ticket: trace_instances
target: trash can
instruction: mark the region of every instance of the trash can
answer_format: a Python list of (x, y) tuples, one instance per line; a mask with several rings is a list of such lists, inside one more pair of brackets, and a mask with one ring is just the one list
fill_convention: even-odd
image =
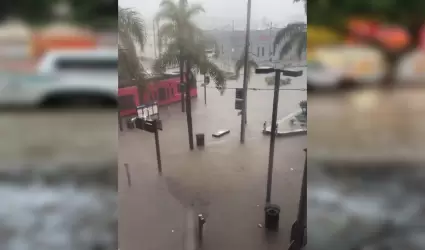
[(196, 143), (198, 147), (204, 147), (205, 143), (205, 135), (203, 134), (196, 134)]
[(265, 228), (266, 228), (273, 231), (278, 231), (279, 227), (279, 221), (280, 207), (277, 205), (272, 204), (268, 204), (265, 208)]
[(127, 119), (127, 128), (130, 129), (130, 130), (135, 128), (135, 118), (129, 118), (131, 119)]

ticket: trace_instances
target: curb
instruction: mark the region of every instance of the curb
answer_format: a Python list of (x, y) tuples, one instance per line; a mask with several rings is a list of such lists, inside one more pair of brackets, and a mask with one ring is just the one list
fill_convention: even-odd
[[(280, 132), (278, 132), (276, 136), (279, 137), (292, 136), (299, 135), (303, 135), (307, 134), (307, 130), (305, 129), (295, 129), (297, 130), (292, 130)], [(269, 135), (272, 133), (269, 131), (263, 131), (263, 134), (265, 135)]]

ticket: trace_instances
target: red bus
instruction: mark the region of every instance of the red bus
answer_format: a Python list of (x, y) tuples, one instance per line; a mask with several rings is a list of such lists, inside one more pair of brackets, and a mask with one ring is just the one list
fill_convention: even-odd
[[(143, 92), (143, 96), (141, 96), (140, 92), (137, 86), (132, 86), (120, 88), (118, 90), (118, 99), (119, 104), (120, 116), (124, 116), (137, 115), (136, 107), (141, 105), (150, 103), (157, 102), (159, 106), (170, 105), (168, 104), (176, 103), (181, 101), (181, 94), (179, 88), (180, 78), (179, 74), (164, 74), (166, 75), (154, 76), (150, 78), (150, 84), (148, 84), (146, 91)], [(191, 87), (190, 92), (191, 97), (197, 97), (197, 89), (196, 85)]]

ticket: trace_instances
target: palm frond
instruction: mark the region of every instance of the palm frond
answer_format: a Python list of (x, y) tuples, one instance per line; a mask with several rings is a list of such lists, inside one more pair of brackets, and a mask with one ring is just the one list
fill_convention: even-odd
[[(239, 59), (235, 62), (235, 75), (236, 79), (239, 79), (240, 75), (240, 72), (244, 66), (245, 54), (243, 53)], [(248, 81), (250, 81), (252, 71), (253, 67), (255, 69), (259, 67), (255, 60), (248, 58), (248, 69), (246, 72)]]
[(162, 25), (161, 25), (158, 32), (158, 45), (161, 49), (165, 44), (172, 42), (175, 38), (176, 40), (177, 33), (176, 35), (177, 29), (177, 28), (175, 24), (173, 23), (166, 23)]
[(214, 82), (216, 87), (220, 92), (222, 94), (225, 92), (226, 88), (226, 81), (224, 72), (219, 68), (220, 67), (206, 58), (203, 60), (194, 60), (194, 64), (199, 68), (200, 68), (209, 75)]
[(146, 33), (145, 24), (139, 13), (131, 9), (127, 8), (123, 8), (119, 7), (118, 24), (118, 30), (122, 30), (131, 35), (134, 40), (139, 44), (141, 48), (143, 48), (146, 42)]
[(180, 56), (179, 51), (174, 48), (169, 48), (174, 45), (169, 45), (165, 51), (165, 52), (160, 55), (155, 61), (153, 65), (153, 71), (157, 73), (163, 73), (166, 71), (167, 67), (174, 67), (179, 66), (180, 59), (179, 56)]
[(278, 45), (279, 46), (285, 39), (289, 38), (295, 34), (302, 32), (306, 32), (306, 24), (301, 22), (296, 22), (298, 23), (293, 23), (289, 24), (285, 27), (278, 31), (274, 39), (273, 46), (275, 51)]
[(197, 4), (191, 4), (186, 11), (185, 15), (187, 19), (189, 19), (201, 13), (204, 13), (205, 11), (205, 9), (201, 6), (203, 5)]
[(298, 57), (301, 58), (302, 53), (306, 50), (307, 40), (307, 33), (305, 32), (300, 32), (293, 34), (284, 44), (281, 48), (279, 54), (279, 59), (281, 60), (292, 51), (294, 47), (296, 48), (296, 52)]
[(154, 20), (158, 22), (162, 20), (166, 20), (170, 21), (178, 19), (179, 12), (179, 8), (174, 1), (170, 0), (162, 0), (160, 4), (160, 9), (156, 14)]
[(297, 49), (296, 52), (297, 52), (297, 56), (298, 56), (300, 60), (302, 55), (307, 49), (307, 33), (305, 32), (306, 33), (301, 33), (300, 36)]
[(118, 41), (119, 79), (126, 79), (132, 81), (136, 81), (141, 84), (145, 82), (145, 72), (142, 64), (137, 55), (136, 45), (142, 50), (146, 40), (144, 23), (138, 13), (131, 9), (119, 8), (118, 27)]

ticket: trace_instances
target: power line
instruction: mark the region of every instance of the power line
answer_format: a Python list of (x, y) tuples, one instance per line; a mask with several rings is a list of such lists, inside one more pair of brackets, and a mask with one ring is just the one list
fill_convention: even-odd
[[(308, 89), (304, 88), (281, 88), (278, 90), (283, 91), (305, 91)], [(261, 91), (274, 91), (274, 89), (264, 88), (249, 88), (246, 90)], [(234, 87), (230, 88), (226, 87), (226, 89), (242, 89), (240, 88), (236, 88)], [(212, 88), (217, 89), (217, 87), (206, 86), (206, 88)], [(203, 87), (205, 86), (200, 86)]]

